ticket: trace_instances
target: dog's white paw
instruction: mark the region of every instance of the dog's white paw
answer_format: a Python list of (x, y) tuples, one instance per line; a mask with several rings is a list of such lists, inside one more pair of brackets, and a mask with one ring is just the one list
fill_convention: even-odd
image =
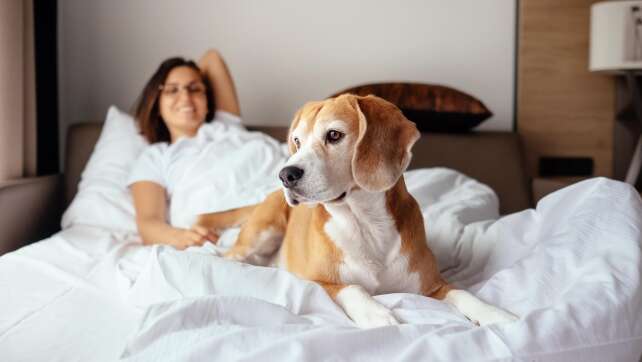
[(488, 305), (487, 307), (483, 312), (478, 314), (476, 320), (477, 323), (482, 326), (492, 324), (513, 322), (519, 319), (517, 316), (507, 311)]
[(394, 325), (400, 324), (394, 315), (392, 311), (375, 300), (360, 286), (356, 285), (350, 285), (341, 290), (337, 295), (337, 302), (341, 305), (348, 316), (354, 321), (356, 325), (362, 328), (371, 328)]
[(371, 305), (351, 315), (349, 315), (356, 325), (362, 328), (373, 328), (400, 324), (394, 315), (392, 311), (379, 304), (377, 305)]
[(267, 266), (274, 260), (273, 256), (269, 256), (261, 255), (257, 253), (253, 253), (245, 255), (243, 254), (231, 254), (229, 253), (224, 255), (224, 258), (230, 260), (253, 265), (258, 266)]
[(447, 302), (453, 305), (474, 323), (480, 326), (498, 323), (506, 323), (515, 321), (519, 319), (516, 315), (504, 310), (486, 303), (482, 301), (470, 293), (464, 290), (459, 290), (453, 289), (447, 293), (444, 299)]
[(227, 253), (223, 255), (224, 258), (229, 260), (241, 262), (245, 262), (246, 258), (245, 256), (239, 253)]

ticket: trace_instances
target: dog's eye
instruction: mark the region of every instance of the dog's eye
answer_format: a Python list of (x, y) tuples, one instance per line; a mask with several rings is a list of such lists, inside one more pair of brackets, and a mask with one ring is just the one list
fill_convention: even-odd
[(339, 142), (342, 138), (344, 134), (338, 131), (334, 130), (331, 130), (327, 132), (326, 137), (326, 142), (333, 144)]
[(300, 148), (300, 141), (296, 136), (295, 138), (294, 136), (293, 141), (295, 145), (297, 150)]

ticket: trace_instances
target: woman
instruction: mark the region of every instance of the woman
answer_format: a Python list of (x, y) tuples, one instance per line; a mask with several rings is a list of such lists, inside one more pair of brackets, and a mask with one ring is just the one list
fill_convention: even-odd
[(171, 245), (179, 249), (203, 244), (207, 240), (215, 241), (218, 237), (203, 227), (194, 226), (188, 229), (174, 227), (169, 224), (167, 218), (168, 202), (171, 197), (171, 185), (167, 185), (167, 179), (163, 174), (163, 167), (167, 167), (168, 157), (172, 147), (179, 139), (194, 137), (205, 122), (224, 120), (230, 122), (240, 122), (240, 110), (234, 84), (224, 60), (216, 50), (208, 50), (196, 65), (193, 61), (177, 58), (170, 58), (163, 62), (145, 86), (136, 106), (135, 116), (139, 123), (141, 132), (150, 144), (136, 163), (128, 181), (135, 205), (137, 226), (144, 244), (158, 243)]

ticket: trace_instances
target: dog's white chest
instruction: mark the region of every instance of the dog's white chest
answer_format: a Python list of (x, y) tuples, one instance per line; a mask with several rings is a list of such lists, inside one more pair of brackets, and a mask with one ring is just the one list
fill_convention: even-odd
[[(343, 262), (339, 267), (340, 280), (345, 284), (358, 284), (372, 294), (379, 294), (395, 292), (419, 293), (420, 289), (420, 283), (419, 274), (409, 272), (408, 257), (401, 252), (401, 238), (397, 230), (393, 219), (383, 211), (378, 214), (370, 213), (357, 215), (347, 210), (333, 210), (332, 217), (325, 225), (325, 230), (329, 237), (341, 251), (343, 256)], [(376, 210), (375, 204), (371, 210)]]

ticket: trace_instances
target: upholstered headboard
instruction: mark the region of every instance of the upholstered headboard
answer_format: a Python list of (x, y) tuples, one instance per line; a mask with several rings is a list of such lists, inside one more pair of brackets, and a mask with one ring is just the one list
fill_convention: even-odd
[[(521, 144), (518, 134), (507, 132), (472, 132), (459, 134), (433, 133), (423, 134), (413, 149), (413, 159), (409, 168), (433, 167), (442, 166), (458, 170), (488, 185), (496, 191), (500, 200), (500, 213), (505, 214), (529, 208), (531, 204), (530, 190), (525, 173)], [(68, 204), (76, 192), (81, 173), (101, 132), (102, 123), (79, 123), (71, 126), (68, 131), (66, 150), (65, 171), (65, 196)], [(262, 131), (281, 141), (287, 139), (287, 127), (247, 127), (253, 130)]]

